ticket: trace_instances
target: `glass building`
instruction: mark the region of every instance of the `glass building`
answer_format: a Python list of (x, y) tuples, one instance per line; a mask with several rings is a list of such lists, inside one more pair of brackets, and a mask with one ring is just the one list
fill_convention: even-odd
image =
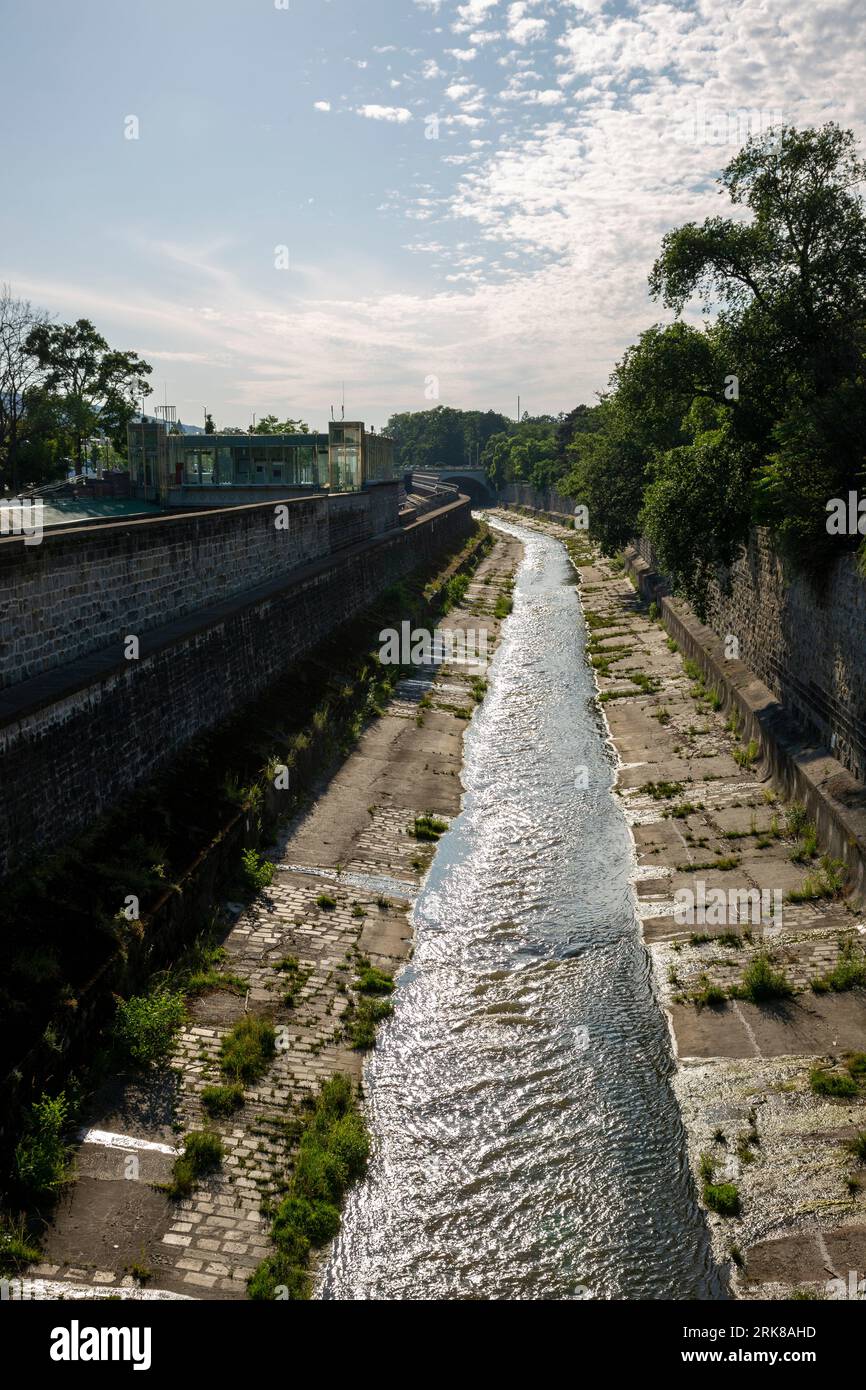
[(157, 498), (167, 504), (180, 506), (204, 500), (204, 491), (220, 490), (213, 500), (218, 505), (252, 498), (259, 487), (287, 491), (352, 491), (361, 489), (365, 482), (389, 480), (394, 477), (393, 440), (365, 429), (363, 422), (331, 422), (328, 434), (169, 434), (161, 422), (144, 421), (131, 423), (128, 428), (128, 454), (131, 480), (139, 496)]

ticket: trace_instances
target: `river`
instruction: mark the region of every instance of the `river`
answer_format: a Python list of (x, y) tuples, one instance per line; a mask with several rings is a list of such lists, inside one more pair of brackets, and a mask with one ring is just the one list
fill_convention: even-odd
[(489, 690), (465, 734), (462, 811), (442, 840), (414, 908), (415, 956), (399, 977), (393, 1017), (383, 1028), (365, 1074), (374, 1155), (367, 1176), (348, 1197), (342, 1228), (322, 1268), (317, 1295), (327, 1299), (696, 1299), (725, 1297), (689, 1176), (683, 1127), (670, 1084), (673, 1063), (667, 1027), (652, 988), (650, 965), (635, 914), (632, 841), (614, 787), (616, 758), (596, 706), (575, 576), (562, 545), (552, 537), (512, 523), (495, 523), (525, 544), (510, 617), (488, 674)]

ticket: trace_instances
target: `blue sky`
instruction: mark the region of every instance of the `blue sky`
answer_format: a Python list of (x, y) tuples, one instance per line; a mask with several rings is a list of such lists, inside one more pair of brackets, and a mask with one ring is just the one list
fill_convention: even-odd
[(663, 312), (646, 298), (646, 276), (665, 229), (721, 210), (713, 179), (752, 125), (836, 119), (864, 133), (866, 9), (861, 0), (748, 0), (635, 4), (613, 0), (317, 0), (105, 0), (2, 0), (4, 86), (0, 95), (6, 196), (0, 209), (0, 279), (62, 320), (89, 316), (115, 346), (135, 348), (154, 365), (152, 406), (166, 397), (194, 424), (207, 404), (220, 425), (243, 425), (269, 411), (301, 417), (322, 428), (345, 380), (347, 413), (381, 425), (392, 411), (445, 403), (515, 412), (518, 390), (527, 409), (554, 412), (594, 398), (628, 341)]

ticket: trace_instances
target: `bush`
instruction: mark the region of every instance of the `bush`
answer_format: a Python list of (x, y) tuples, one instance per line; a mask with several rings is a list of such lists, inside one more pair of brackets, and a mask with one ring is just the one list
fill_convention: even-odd
[(224, 1154), (222, 1140), (218, 1134), (208, 1131), (195, 1131), (188, 1134), (185, 1139), (183, 1152), (176, 1160), (173, 1166), (172, 1179), (166, 1189), (169, 1195), (176, 1200), (188, 1197), (191, 1193), (197, 1179), (220, 1168)]
[(866, 985), (866, 958), (856, 952), (852, 942), (848, 941), (841, 946), (836, 965), (827, 975), (815, 979), (812, 983), (812, 988), (816, 993), (843, 992)]
[(723, 1216), (731, 1217), (740, 1213), (740, 1200), (736, 1185), (732, 1183), (724, 1183), (716, 1184), (708, 1182), (703, 1187), (703, 1199), (709, 1209)]
[(244, 1093), (242, 1085), (238, 1083), (205, 1087), (201, 1094), (202, 1106), (210, 1117), (224, 1117), (230, 1115), (243, 1106), (244, 1102)]
[(815, 1068), (810, 1072), (809, 1081), (813, 1094), (837, 1098), (844, 1098), (856, 1095), (858, 1091), (857, 1082), (849, 1075), (833, 1072), (820, 1068)]
[(767, 953), (759, 953), (750, 963), (745, 971), (742, 983), (733, 993), (738, 997), (756, 1003), (762, 1003), (772, 1000), (791, 998), (795, 989), (783, 971), (774, 968)]
[(25, 1133), (15, 1149), (14, 1166), (16, 1179), (26, 1197), (33, 1200), (44, 1200), (54, 1195), (67, 1179), (69, 1149), (64, 1137), (69, 1120), (69, 1104), (64, 1092), (53, 1098), (44, 1093), (39, 1100), (33, 1103), (26, 1124)]
[(14, 1274), (27, 1265), (40, 1259), (42, 1253), (29, 1238), (23, 1220), (15, 1222), (3, 1217), (0, 1221), (0, 1273), (5, 1275)]
[(147, 995), (134, 996), (119, 1005), (114, 1027), (115, 1039), (127, 1058), (139, 1066), (153, 1065), (163, 1062), (170, 1054), (174, 1037), (186, 1017), (183, 994), (165, 989), (158, 989)]
[(242, 854), (242, 873), (244, 890), (250, 895), (254, 895), (270, 885), (273, 879), (275, 867), (272, 863), (263, 859), (255, 849), (249, 849)]
[(375, 995), (391, 994), (395, 987), (393, 976), (374, 967), (367, 966), (362, 968), (358, 977), (357, 986), (361, 993)]
[(220, 1051), (220, 1065), (224, 1075), (237, 1083), (252, 1083), (259, 1079), (267, 1070), (276, 1049), (275, 1029), (271, 1021), (252, 1014), (242, 1018), (222, 1041)]
[(439, 838), (448, 828), (448, 823), (434, 816), (428, 812), (421, 816), (416, 816), (411, 833), (417, 840), (437, 842)]
[(310, 1279), (305, 1269), (294, 1264), (286, 1257), (280, 1254), (266, 1258), (249, 1278), (247, 1285), (247, 1292), (250, 1299), (258, 1301), (274, 1300), (288, 1294), (288, 1301), (307, 1300), (310, 1296)]
[(393, 1005), (387, 999), (363, 997), (349, 1017), (347, 1024), (347, 1032), (352, 1048), (361, 1051), (374, 1047), (377, 1025), (393, 1012)]
[(338, 1074), (322, 1086), (299, 1143), (291, 1182), (274, 1218), (272, 1234), (278, 1253), (262, 1262), (248, 1283), (249, 1297), (257, 1299), (274, 1298), (282, 1285), (291, 1300), (309, 1298), (310, 1286), (305, 1267), (311, 1247), (320, 1247), (336, 1236), (340, 1221), (339, 1203), (351, 1183), (365, 1172), (369, 1155), (369, 1139), (364, 1121), (357, 1107), (349, 1078)]

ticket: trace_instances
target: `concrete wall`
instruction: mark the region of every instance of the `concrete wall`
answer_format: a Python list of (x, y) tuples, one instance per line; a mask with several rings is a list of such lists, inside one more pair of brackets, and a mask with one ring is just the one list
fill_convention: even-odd
[[(0, 696), (0, 807), (0, 877), (38, 849), (56, 849), (150, 777), (196, 735), (217, 725), (265, 689), (278, 674), (392, 583), (459, 543), (473, 527), (469, 504), (457, 501), (407, 527), (345, 547), (246, 592), (151, 630), (142, 640), (140, 660), (126, 661), (116, 643), (20, 684)], [(265, 545), (258, 517), (242, 533)], [(159, 578), (174, 587), (183, 574)], [(352, 523), (354, 509), (346, 505), (342, 515)]]
[[(866, 581), (858, 574), (853, 554), (842, 555), (830, 573), (823, 589), (818, 592), (803, 575), (786, 572), (766, 530), (753, 532), (748, 547), (731, 568), (720, 572), (719, 581), (711, 587), (706, 624), (723, 640), (728, 633), (738, 638), (740, 659), (755, 672), (809, 735), (832, 751), (835, 758), (861, 781), (866, 781)], [(634, 546), (654, 571), (659, 571), (652, 545), (643, 537)]]
[(500, 489), (499, 498), (505, 505), (524, 506), (532, 509), (566, 517), (572, 519), (574, 515), (574, 500), (564, 496), (553, 489), (538, 489), (527, 483), (515, 483), (506, 485)]
[(0, 690), (116, 643), (121, 645), (126, 634), (142, 635), (176, 618), (287, 574), (292, 569), (384, 532), (397, 523), (398, 483), (389, 481), (362, 493), (285, 499), (287, 525), (278, 529), (275, 523), (279, 494), (265, 502), (213, 511), (167, 515), (46, 533), (40, 545), (26, 546), (20, 537), (0, 538)]

